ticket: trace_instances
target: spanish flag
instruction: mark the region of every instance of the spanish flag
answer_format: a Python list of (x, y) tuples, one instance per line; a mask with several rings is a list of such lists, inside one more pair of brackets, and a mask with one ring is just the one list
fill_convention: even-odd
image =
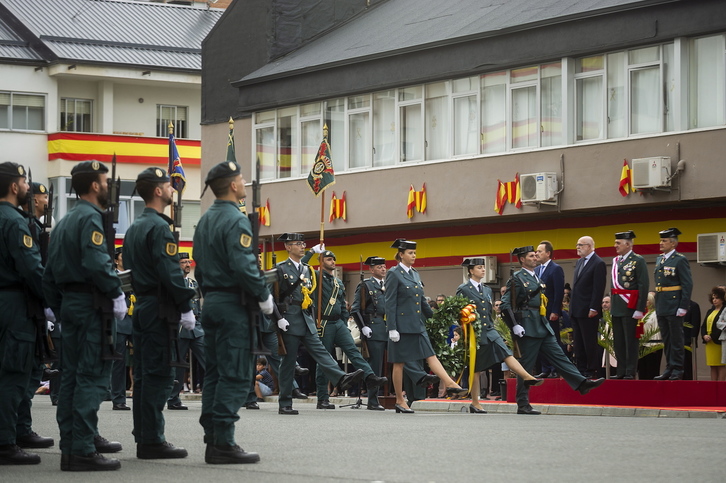
[(514, 204), (516, 208), (522, 208), (521, 195), (521, 191), (519, 174), (517, 173), (515, 176), (515, 180), (507, 183), (507, 198), (508, 202)]
[(632, 189), (632, 183), (631, 178), (632, 174), (631, 170), (628, 165), (627, 160), (624, 160), (619, 183), (619, 191), (622, 196), (626, 196), (632, 191), (636, 191)]
[(259, 217), (259, 224), (262, 226), (270, 226), (270, 208), (269, 199), (267, 199), (265, 206), (261, 206), (257, 208), (257, 210)]
[(507, 191), (505, 183), (502, 183), (501, 180), (498, 180), (498, 184), (495, 201), (494, 209), (500, 216), (503, 212), (503, 208), (507, 201)]
[(420, 213), (425, 213), (427, 206), (427, 200), (426, 187), (424, 183), (421, 191), (415, 191), (413, 185), (410, 186), (408, 197), (407, 208), (407, 216), (410, 220), (414, 214), (414, 210)]
[(342, 198), (338, 199), (333, 191), (330, 206), (330, 211), (329, 222), (333, 222), (334, 219), (341, 218), (347, 222), (346, 192), (344, 190)]

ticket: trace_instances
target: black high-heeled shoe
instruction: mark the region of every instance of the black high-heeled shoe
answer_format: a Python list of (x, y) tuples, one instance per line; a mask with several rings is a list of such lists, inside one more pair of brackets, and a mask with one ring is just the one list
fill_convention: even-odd
[(485, 414), (487, 413), (487, 411), (481, 408), (477, 408), (472, 405), (469, 406), (469, 411), (470, 413)]
[(524, 381), (524, 385), (527, 387), (538, 386), (542, 384), (543, 384), (544, 380), (542, 379), (534, 379), (530, 380), (526, 380)]
[(461, 395), (465, 395), (468, 393), (468, 389), (464, 388), (456, 387), (447, 387), (446, 389), (446, 393), (448, 396)]
[(397, 404), (395, 404), (395, 412), (398, 413), (414, 413), (414, 410), (413, 410), (409, 408), (405, 408)]

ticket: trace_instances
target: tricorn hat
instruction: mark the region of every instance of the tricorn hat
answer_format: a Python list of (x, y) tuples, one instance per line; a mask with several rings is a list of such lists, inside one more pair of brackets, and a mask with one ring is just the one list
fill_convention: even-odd
[(485, 260), (484, 258), (479, 257), (477, 258), (465, 258), (461, 264), (461, 266), (470, 267), (476, 266), (479, 265), (486, 265)]
[(669, 228), (667, 229), (659, 232), (660, 239), (661, 238), (678, 238), (676, 237), (682, 233), (676, 228)]
[(416, 249), (417, 242), (413, 241), (409, 241), (401, 238), (395, 240), (391, 246), (391, 248), (397, 248), (400, 252), (408, 249)]
[(373, 266), (380, 265), (384, 265), (387, 263), (386, 262), (385, 258), (381, 257), (373, 256), (369, 256), (364, 262), (365, 265), (372, 267)]
[(615, 235), (615, 239), (620, 239), (631, 240), (637, 237), (635, 234), (632, 230), (628, 230), (630, 231), (616, 233)]
[(525, 256), (530, 252), (535, 252), (534, 247), (530, 245), (530, 246), (519, 247), (512, 250), (512, 255), (516, 257), (520, 257)]
[(304, 241), (304, 237), (302, 234), (298, 233), (284, 233), (276, 240), (279, 241), (287, 242), (300, 241)]

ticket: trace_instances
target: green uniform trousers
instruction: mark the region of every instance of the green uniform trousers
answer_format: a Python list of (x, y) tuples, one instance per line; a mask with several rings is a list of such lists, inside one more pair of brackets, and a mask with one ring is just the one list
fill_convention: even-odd
[(28, 386), (25, 395), (22, 400), (18, 409), (18, 416), (16, 428), (16, 436), (23, 436), (29, 434), (32, 430), (32, 416), (31, 412), (32, 404), (32, 400), (40, 384), (42, 378), (44, 366), (36, 361), (32, 367)]

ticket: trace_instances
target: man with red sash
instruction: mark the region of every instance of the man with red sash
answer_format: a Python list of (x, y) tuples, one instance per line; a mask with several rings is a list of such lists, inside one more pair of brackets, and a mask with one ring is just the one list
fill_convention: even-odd
[(633, 240), (636, 236), (632, 230), (615, 234), (615, 248), (617, 255), (613, 260), (611, 273), (612, 277), (612, 288), (611, 307), (613, 338), (615, 354), (617, 361), (617, 374), (610, 377), (614, 379), (635, 379), (639, 352), (639, 342), (636, 336), (636, 328), (638, 321), (644, 317), (649, 287), (649, 282), (646, 263), (643, 257), (633, 252)]

